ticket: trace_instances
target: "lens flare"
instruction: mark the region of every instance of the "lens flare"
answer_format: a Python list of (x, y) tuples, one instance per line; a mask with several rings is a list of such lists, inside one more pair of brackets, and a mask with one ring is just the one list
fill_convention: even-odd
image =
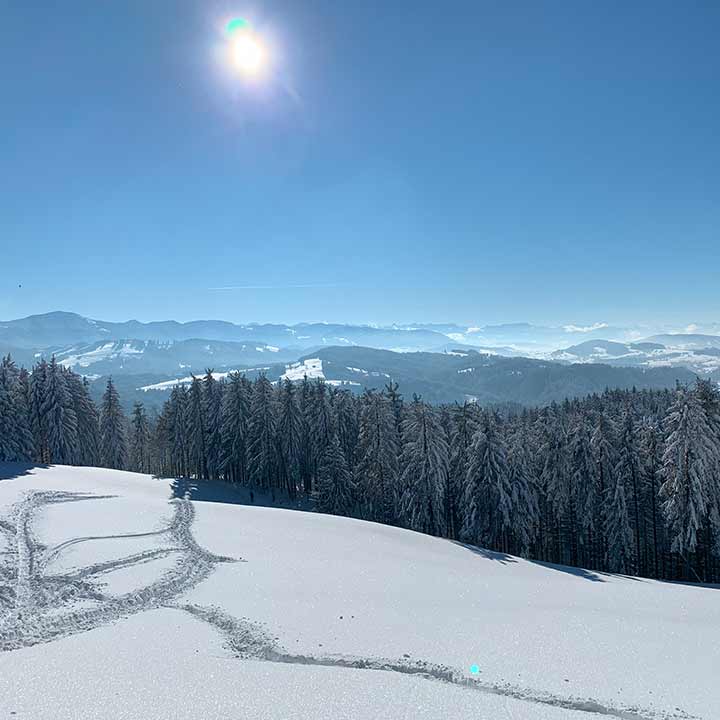
[(228, 22), (226, 26), (226, 30), (228, 34), (232, 34), (240, 30), (247, 29), (251, 26), (248, 21), (242, 18), (233, 18)]

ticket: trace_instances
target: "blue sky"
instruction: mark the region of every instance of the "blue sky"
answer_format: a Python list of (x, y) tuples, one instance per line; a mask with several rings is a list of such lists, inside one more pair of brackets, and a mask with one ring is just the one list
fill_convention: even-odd
[[(9, 0), (0, 9), (0, 257), (0, 319), (61, 308), (104, 319), (220, 318), (238, 321), (391, 321), (682, 322), (717, 320), (720, 314), (720, 5), (714, 2), (565, 2), (405, 1), (226, 2), (173, 0), (55, 3)], [(234, 16), (247, 17), (271, 49), (274, 66), (263, 82), (244, 82), (219, 61), (223, 22)]]

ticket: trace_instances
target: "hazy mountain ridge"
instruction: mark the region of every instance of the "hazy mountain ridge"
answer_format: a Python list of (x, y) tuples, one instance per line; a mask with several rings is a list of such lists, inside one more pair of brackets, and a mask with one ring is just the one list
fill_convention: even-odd
[(200, 339), (222, 342), (263, 343), (281, 347), (293, 346), (310, 347), (318, 345), (392, 345), (410, 349), (438, 347), (452, 339), (437, 331), (408, 327), (378, 327), (367, 325), (316, 323), (302, 323), (294, 325), (276, 324), (235, 324), (227, 321), (205, 320), (185, 322), (163, 321), (144, 323), (135, 320), (119, 323), (89, 319), (73, 313), (54, 312), (0, 323), (0, 343), (22, 348), (39, 348), (77, 344), (87, 344), (103, 340), (119, 340), (126, 339), (164, 342)]
[[(110, 374), (119, 385), (125, 406), (138, 399), (153, 407), (162, 403), (167, 389), (211, 368), (220, 376), (237, 369), (252, 377), (264, 371), (273, 382), (290, 373), (300, 380), (306, 371), (305, 362), (317, 358), (321, 366), (307, 373), (359, 391), (367, 387), (381, 388), (391, 377), (408, 397), (417, 392), (430, 402), (476, 401), (483, 404), (508, 403), (538, 405), (599, 391), (607, 387), (672, 387), (676, 381), (691, 382), (696, 373), (720, 379), (720, 337), (698, 333), (650, 335), (647, 340), (621, 341), (593, 336), (602, 332), (621, 333), (601, 323), (583, 327), (546, 328), (524, 323), (471, 327), (451, 323), (378, 326), (322, 323), (238, 325), (223, 321), (111, 323), (87, 318), (72, 313), (56, 312), (0, 323), (0, 354), (10, 353), (19, 364), (29, 366), (41, 358), (56, 357), (60, 363), (89, 377), (98, 388)], [(584, 338), (582, 342), (549, 352), (535, 345), (551, 340)], [(531, 347), (535, 349), (523, 352), (517, 347)]]
[[(636, 345), (644, 340), (665, 345), (698, 349), (702, 347), (720, 347), (720, 336), (700, 333), (700, 326), (689, 325), (686, 333), (668, 332), (657, 334), (658, 328), (619, 327), (600, 322), (584, 325), (541, 326), (523, 322), (476, 326), (453, 323), (407, 323), (387, 325), (311, 322), (294, 324), (258, 323), (238, 324), (222, 320), (166, 321), (141, 322), (136, 320), (112, 322), (87, 318), (74, 313), (58, 311), (14, 320), (0, 322), (0, 344), (23, 349), (42, 349), (51, 347), (87, 344), (104, 340), (146, 340), (160, 343), (200, 339), (222, 342), (257, 343), (281, 347), (361, 346), (403, 350), (434, 350), (452, 343), (484, 348), (502, 354), (518, 353), (520, 348), (540, 353), (554, 351), (590, 340), (597, 340)], [(706, 327), (713, 329), (717, 326), (711, 323)]]

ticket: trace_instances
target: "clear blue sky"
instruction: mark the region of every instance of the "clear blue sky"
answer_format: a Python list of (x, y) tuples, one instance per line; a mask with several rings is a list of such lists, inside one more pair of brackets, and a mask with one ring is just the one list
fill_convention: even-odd
[[(5, 0), (0, 8), (0, 320), (59, 308), (105, 319), (222, 318), (238, 321), (336, 320), (383, 322), (420, 320), (572, 322), (687, 321), (718, 320), (720, 312), (720, 4), (716, 2), (539, 1), (341, 1), (79, 0), (63, 3)], [(253, 85), (231, 77), (217, 59), (222, 23), (233, 15), (249, 18), (273, 49), (274, 67), (265, 82)]]

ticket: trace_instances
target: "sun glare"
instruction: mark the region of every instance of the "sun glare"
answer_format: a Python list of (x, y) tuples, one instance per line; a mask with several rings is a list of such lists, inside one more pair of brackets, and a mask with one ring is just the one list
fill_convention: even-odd
[(267, 53), (265, 48), (258, 38), (249, 32), (241, 32), (231, 39), (231, 49), (232, 61), (236, 69), (246, 76), (256, 76), (262, 73), (267, 64)]

